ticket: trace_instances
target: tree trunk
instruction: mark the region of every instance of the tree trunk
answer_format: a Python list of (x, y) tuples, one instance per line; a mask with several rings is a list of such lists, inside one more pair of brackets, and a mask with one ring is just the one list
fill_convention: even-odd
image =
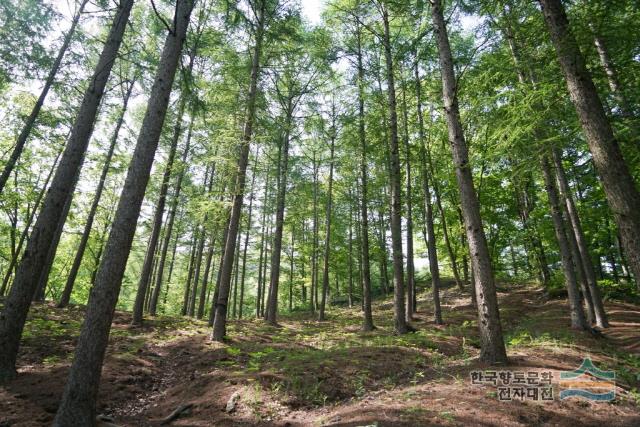
[(441, 309), (439, 291), (441, 285), (437, 253), (432, 201), (429, 186), (429, 180), (427, 168), (427, 152), (424, 144), (428, 144), (425, 132), (421, 94), (421, 82), (419, 72), (417, 54), (414, 66), (414, 72), (416, 88), (417, 113), (419, 129), (421, 162), (422, 168), (422, 187), (424, 199), (424, 216), (425, 216), (427, 244), (430, 272), (432, 280), (432, 289), (434, 304), (434, 320), (436, 324), (443, 324)]
[(231, 281), (231, 277), (234, 261), (235, 249), (244, 196), (247, 167), (255, 117), (257, 93), (257, 87), (260, 71), (260, 61), (265, 24), (266, 1), (260, 1), (255, 32), (255, 43), (252, 62), (249, 93), (247, 99), (247, 115), (237, 168), (236, 182), (233, 197), (232, 209), (229, 222), (228, 235), (225, 245), (218, 299), (216, 303), (212, 339), (221, 342), (226, 333), (226, 317)]
[(331, 239), (331, 227), (332, 205), (333, 201), (332, 196), (334, 169), (335, 141), (336, 137), (335, 120), (335, 105), (333, 106), (334, 112), (331, 134), (329, 173), (329, 177), (327, 195), (325, 235), (323, 265), (323, 276), (321, 300), (320, 300), (318, 321), (322, 321), (326, 320), (325, 313), (327, 294), (329, 290), (329, 268), (331, 249), (330, 245)]
[(177, 0), (173, 29), (167, 36), (136, 146), (116, 212), (110, 234), (91, 295), (64, 393), (53, 426), (88, 426), (96, 424), (96, 404), (103, 360), (108, 342), (109, 332), (136, 226), (137, 221), (165, 117), (173, 83), (194, 2), (193, 0)]
[(220, 260), (218, 268), (214, 293), (211, 303), (210, 311), (209, 315), (208, 324), (211, 328), (214, 323), (215, 314), (216, 302), (219, 296), (220, 288), (220, 283), (224, 258), (225, 245), (224, 244), (228, 238), (230, 217), (228, 210), (227, 212), (227, 220), (225, 223), (221, 247)]
[[(353, 280), (354, 276), (353, 271), (353, 211), (351, 203), (349, 209), (349, 215), (348, 238), (348, 261), (347, 259), (348, 266), (348, 304), (350, 308), (353, 307)], [(351, 201), (353, 196), (349, 194), (349, 198)]]
[(389, 286), (388, 263), (387, 249), (386, 236), (386, 227), (384, 221), (382, 209), (381, 207), (378, 211), (379, 240), (379, 244), (381, 251), (380, 267), (381, 275), (381, 286), (383, 291), (385, 295), (389, 293)]
[(58, 304), (58, 308), (63, 308), (68, 305), (74, 285), (89, 239), (106, 180), (111, 164), (112, 159), (127, 109), (129, 100), (135, 83), (135, 79), (129, 82), (126, 92), (123, 98), (123, 105), (115, 127), (105, 159), (99, 180), (85, 225), (81, 239), (78, 245), (75, 257), (68, 276), (62, 295)]
[(388, 106), (390, 133), (390, 176), (391, 198), (391, 227), (394, 275), (394, 329), (396, 334), (403, 334), (411, 331), (406, 319), (405, 308), (404, 271), (402, 245), (402, 213), (401, 190), (401, 175), (399, 155), (398, 123), (396, 103), (395, 82), (388, 11), (385, 5), (381, 5), (384, 33), (383, 42), (386, 66), (388, 93)]
[(412, 193), (411, 154), (409, 138), (408, 117), (408, 109), (406, 99), (406, 85), (403, 79), (402, 86), (403, 134), (403, 139), (405, 151), (406, 163), (406, 228), (407, 270), (406, 285), (407, 293), (406, 318), (410, 320), (418, 309), (415, 305), (416, 300), (414, 254), (413, 245), (413, 228), (412, 205)]
[(312, 159), (313, 163), (313, 227), (312, 270), (311, 297), (311, 302), (312, 314), (318, 309), (318, 260), (319, 238), (318, 199), (318, 180), (319, 166), (316, 157), (316, 153), (314, 150)]
[[(152, 317), (156, 315), (158, 300), (163, 281), (164, 269), (167, 254), (174, 225), (181, 192), (182, 184), (186, 171), (192, 133), (193, 123), (192, 117), (189, 127), (186, 139), (185, 147), (183, 153), (181, 161), (181, 169), (176, 182), (173, 197), (161, 250), (158, 269), (158, 274), (156, 278), (154, 290), (151, 299), (149, 307), (149, 313)], [(172, 260), (175, 256), (176, 247), (174, 245)], [(171, 279), (171, 274), (168, 274), (167, 286)], [(174, 265), (172, 261), (171, 266)]]
[(209, 277), (214, 253), (215, 243), (215, 234), (211, 237), (211, 241), (207, 253), (204, 272), (202, 285), (200, 289), (200, 295), (198, 303), (198, 307), (196, 313), (196, 319), (203, 319), (206, 302)]
[(181, 311), (181, 315), (184, 316), (187, 314), (191, 285), (193, 278), (193, 272), (196, 260), (197, 249), (199, 240), (199, 228), (200, 227), (196, 226), (193, 231), (193, 237), (191, 247), (191, 251), (189, 260), (189, 264), (187, 272), (187, 281), (185, 287), (183, 298), (183, 302)]
[[(76, 13), (74, 16), (69, 29), (64, 38), (62, 46), (60, 48), (46, 79), (38, 99), (26, 121), (19, 135), (13, 148), (12, 152), (4, 166), (0, 179), (0, 193), (1, 195), (7, 182), (16, 164), (22, 153), (33, 128), (50, 89), (53, 84), (58, 71), (61, 65), (64, 56), (70, 44), (78, 24), (88, 0), (82, 0)], [(107, 78), (109, 73), (107, 72)]]
[(205, 227), (207, 216), (205, 213), (205, 220), (201, 226), (201, 234), (196, 253), (194, 273), (194, 277), (192, 283), (190, 294), (187, 307), (187, 316), (194, 318), (197, 295), (198, 287), (200, 279), (200, 274), (202, 263), (204, 250), (204, 246), (206, 241), (206, 231)]
[(15, 376), (15, 365), (20, 339), (31, 301), (36, 291), (40, 276), (60, 222), (64, 222), (66, 218), (62, 216), (67, 199), (71, 197), (92, 132), (99, 105), (109, 76), (120, 46), (132, 6), (134, 0), (122, 0), (119, 5), (114, 21), (92, 77), (81, 104), (73, 129), (62, 156), (60, 163), (35, 224), (16, 274), (15, 280), (0, 317), (0, 382)]
[(474, 187), (467, 147), (460, 118), (456, 90), (456, 78), (454, 73), (452, 56), (445, 22), (444, 20), (441, 0), (433, 0), (431, 4), (434, 29), (436, 34), (442, 78), (444, 107), (448, 125), (449, 136), (460, 194), (461, 207), (464, 218), (472, 265), (475, 275), (476, 297), (477, 297), (481, 346), (480, 360), (492, 364), (507, 363), (507, 358), (501, 328), (496, 291), (489, 252), (483, 228), (478, 200)]
[(276, 219), (271, 258), (270, 291), (266, 309), (266, 322), (272, 325), (277, 325), (278, 294), (282, 245), (284, 222), (285, 201), (287, 186), (289, 150), (290, 140), (290, 131), (292, 123), (293, 107), (290, 97), (287, 104), (286, 112), (284, 137), (281, 147), (281, 155), (278, 156), (277, 177), (278, 191), (276, 205)]
[(628, 117), (632, 116), (632, 111), (623, 91), (618, 75), (617, 71), (610, 57), (607, 46), (601, 36), (596, 31), (592, 23), (589, 24), (594, 34), (594, 43), (602, 66), (606, 74), (609, 87), (618, 105), (620, 112), (623, 117)]
[(640, 290), (640, 194), (635, 186), (633, 179), (623, 158), (621, 151), (583, 58), (578, 45), (570, 29), (563, 5), (560, 0), (539, 0), (542, 6), (543, 13), (565, 77), (571, 98), (574, 104), (592, 155), (593, 162), (598, 173), (611, 210), (622, 237), (622, 242), (628, 256), (637, 285)]
[[(143, 319), (143, 303), (148, 293), (151, 279), (151, 269), (153, 262), (160, 262), (155, 256), (160, 236), (164, 214), (167, 195), (177, 148), (182, 129), (182, 124), (187, 98), (186, 89), (180, 99), (177, 115), (167, 161), (162, 178), (161, 185), (152, 224), (152, 232), (148, 244), (147, 251), (140, 274), (136, 296), (133, 308), (133, 312), (132, 325), (142, 325)], [(185, 72), (187, 76), (192, 70), (196, 53), (195, 44), (190, 53), (190, 61)]]
[(558, 149), (553, 149), (553, 158), (556, 168), (560, 194), (565, 201), (567, 214), (569, 220), (574, 234), (578, 250), (579, 256), (576, 262), (581, 262), (584, 270), (585, 276), (592, 302), (592, 307), (596, 325), (602, 328), (608, 327), (608, 321), (600, 291), (597, 285), (597, 281), (592, 259), (587, 246), (586, 238), (583, 231), (582, 226), (568, 182), (562, 162), (561, 154)]
[(232, 317), (236, 319), (237, 307), (237, 293), (239, 274), (239, 266), (240, 246), (240, 242), (242, 235), (241, 225), (237, 236), (236, 249), (233, 277), (234, 282), (233, 287), (233, 296)]
[(291, 233), (291, 246), (290, 250), (291, 250), (290, 260), (289, 283), (289, 311), (292, 312), (293, 310), (293, 287), (294, 265), (294, 242), (295, 230), (292, 226)]
[(262, 213), (261, 238), (259, 259), (258, 268), (257, 288), (256, 305), (256, 317), (260, 317), (261, 313), (262, 290), (263, 272), (263, 262), (266, 263), (266, 241), (265, 237), (267, 214), (267, 205), (269, 193), (269, 185), (270, 177), (267, 169), (266, 173), (264, 193), (262, 204)]
[(552, 169), (547, 155), (543, 155), (541, 160), (543, 175), (551, 209), (554, 228), (559, 246), (564, 276), (568, 292), (572, 328), (582, 330), (587, 328), (586, 320), (581, 302), (575, 273), (568, 241), (557, 189), (554, 181)]
[[(55, 257), (64, 227), (66, 221), (63, 220), (58, 223), (58, 226), (54, 233), (53, 239), (50, 243), (50, 246), (39, 278), (36, 292), (33, 299), (34, 301), (45, 302), (45, 294), (49, 279), (50, 274), (55, 260)], [(66, 218), (70, 210), (72, 201), (72, 196), (70, 195), (67, 199), (62, 210), (62, 217)]]

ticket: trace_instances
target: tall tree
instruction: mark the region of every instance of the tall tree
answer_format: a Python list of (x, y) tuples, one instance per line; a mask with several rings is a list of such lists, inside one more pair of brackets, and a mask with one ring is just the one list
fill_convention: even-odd
[(138, 218), (166, 114), (173, 83), (194, 4), (194, 0), (178, 0), (173, 21), (167, 35), (140, 132), (113, 222), (111, 230), (89, 302), (64, 393), (54, 421), (54, 426), (81, 426), (94, 425), (96, 417), (96, 402), (101, 374), (101, 369), (107, 345), (111, 324)]
[(403, 334), (409, 332), (412, 328), (408, 325), (405, 311), (404, 266), (402, 246), (402, 213), (401, 190), (401, 176), (399, 150), (398, 123), (394, 68), (394, 58), (392, 45), (389, 12), (387, 5), (382, 2), (376, 3), (382, 17), (384, 31), (381, 38), (385, 59), (387, 83), (388, 106), (390, 139), (390, 177), (391, 199), (391, 227), (394, 282), (394, 329), (397, 334)]
[(221, 342), (226, 333), (226, 320), (232, 273), (234, 261), (235, 249), (245, 190), (246, 173), (249, 157), (250, 144), (252, 139), (256, 108), (256, 103), (261, 66), (260, 65), (263, 40), (268, 18), (271, 14), (271, 10), (267, 10), (269, 0), (253, 0), (249, 2), (255, 15), (254, 30), (255, 43), (253, 49), (250, 83), (247, 99), (246, 117), (237, 166), (231, 212), (222, 265), (218, 298), (215, 302), (215, 310), (212, 339)]
[(489, 251), (481, 219), (478, 199), (474, 186), (467, 146), (460, 117), (457, 95), (457, 82), (454, 71), (452, 55), (441, 0), (431, 0), (432, 17), (438, 50), (443, 89), (444, 108), (448, 126), (449, 136), (465, 225), (475, 280), (481, 343), (481, 360), (491, 364), (507, 363), (507, 359), (500, 321), (497, 296)]

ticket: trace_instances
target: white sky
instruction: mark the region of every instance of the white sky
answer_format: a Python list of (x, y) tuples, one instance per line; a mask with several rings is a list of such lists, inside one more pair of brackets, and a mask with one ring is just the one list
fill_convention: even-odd
[(321, 19), (321, 14), (324, 9), (326, 5), (326, 0), (300, 0), (301, 2), (303, 15), (307, 18), (311, 24), (316, 25), (320, 23)]

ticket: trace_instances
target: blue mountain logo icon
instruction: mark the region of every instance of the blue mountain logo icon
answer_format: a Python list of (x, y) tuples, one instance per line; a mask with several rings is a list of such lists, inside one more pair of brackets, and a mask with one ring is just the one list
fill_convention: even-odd
[(615, 399), (615, 390), (616, 392), (615, 380), (616, 376), (615, 371), (606, 371), (598, 369), (593, 363), (590, 358), (585, 358), (580, 366), (576, 370), (570, 371), (565, 371), (560, 373), (560, 400), (572, 397), (581, 397), (588, 400), (597, 401), (610, 401)]

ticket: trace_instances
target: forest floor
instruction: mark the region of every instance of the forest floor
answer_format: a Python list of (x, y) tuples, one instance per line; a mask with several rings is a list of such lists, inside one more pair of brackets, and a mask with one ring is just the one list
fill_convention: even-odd
[[(472, 385), (471, 372), (493, 369), (478, 362), (477, 317), (467, 295), (452, 287), (443, 290), (443, 314), (446, 325), (438, 326), (432, 322), (429, 292), (420, 293), (418, 314), (412, 323), (419, 331), (398, 337), (392, 334), (392, 300), (377, 300), (374, 307), (375, 332), (360, 332), (360, 310), (331, 307), (328, 321), (319, 323), (304, 313), (280, 318), (280, 328), (271, 327), (258, 320), (231, 321), (228, 343), (211, 343), (207, 323), (179, 318), (159, 317), (148, 321), (143, 329), (129, 327), (130, 313), (116, 312), (100, 390), (99, 413), (113, 418), (112, 423), (122, 426), (155, 426), (181, 405), (193, 405), (170, 424), (176, 426), (245, 426), (254, 425), (299, 426), (376, 426), (471, 425), (496, 426), (543, 425), (578, 426), (639, 426), (640, 418), (640, 306), (618, 302), (607, 302), (612, 327), (600, 334), (570, 331), (566, 299), (547, 299), (542, 290), (533, 286), (502, 284), (499, 291), (502, 320), (510, 363), (497, 369), (521, 372), (543, 378), (543, 372), (553, 372), (554, 401), (514, 400), (509, 402), (499, 401), (496, 384)], [(0, 390), (0, 426), (31, 426), (51, 424), (62, 391), (83, 315), (83, 306), (59, 309), (47, 304), (32, 307), (19, 357), (19, 377)], [(559, 372), (577, 369), (585, 357), (590, 357), (599, 369), (616, 371), (615, 400), (611, 402), (593, 402), (581, 398), (559, 399)]]

